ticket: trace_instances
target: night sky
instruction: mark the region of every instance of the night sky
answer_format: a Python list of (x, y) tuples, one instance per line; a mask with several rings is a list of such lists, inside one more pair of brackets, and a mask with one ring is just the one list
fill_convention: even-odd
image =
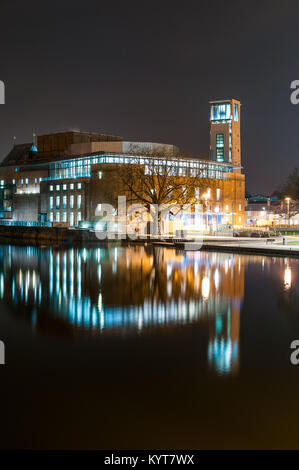
[(155, 1), (145, 2), (84, 0), (72, 1), (0, 0), (0, 79), (6, 83), (6, 104), (0, 106), (0, 159), (10, 151), (15, 134), (18, 143), (31, 141), (33, 130), (38, 134), (69, 129), (77, 129), (122, 135), (126, 140), (138, 140), (171, 143), (194, 155), (207, 156), (209, 147), (209, 100), (235, 98), (242, 101), (242, 160), (246, 173), (247, 191), (264, 193), (272, 192), (298, 163), (299, 105), (295, 106), (290, 103), (290, 82), (299, 78), (299, 0), (203, 0), (179, 2)]

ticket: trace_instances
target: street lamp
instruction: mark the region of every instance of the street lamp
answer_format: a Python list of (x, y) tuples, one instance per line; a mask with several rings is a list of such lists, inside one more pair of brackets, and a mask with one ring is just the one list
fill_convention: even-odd
[(285, 200), (287, 203), (287, 208), (288, 222), (288, 226), (290, 226), (290, 203), (291, 199), (290, 197), (286, 197)]

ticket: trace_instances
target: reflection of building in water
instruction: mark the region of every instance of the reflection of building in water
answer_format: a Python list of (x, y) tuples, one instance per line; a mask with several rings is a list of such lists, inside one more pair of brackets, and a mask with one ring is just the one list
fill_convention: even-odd
[(2, 247), (0, 252), (3, 262), (3, 270), (0, 274), (0, 290), (1, 298), (16, 306), (18, 312), (26, 311), (37, 329), (42, 328), (44, 317), (62, 322), (74, 331), (89, 331), (95, 333), (142, 331), (158, 326), (177, 325), (200, 323), (209, 334), (208, 354), (210, 363), (219, 373), (237, 369), (239, 361), (239, 328), (240, 308), (244, 293), (244, 258), (238, 255), (203, 252), (178, 252), (172, 249), (137, 247), (122, 247), (116, 246), (111, 248), (81, 248), (61, 250), (14, 247)]

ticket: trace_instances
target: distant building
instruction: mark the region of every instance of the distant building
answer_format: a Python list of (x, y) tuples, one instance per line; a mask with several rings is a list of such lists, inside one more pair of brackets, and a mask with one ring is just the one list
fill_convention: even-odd
[[(110, 135), (75, 131), (54, 133), (37, 137), (37, 145), (33, 143), (15, 145), (0, 166), (0, 178), (3, 188), (10, 186), (12, 194), (9, 214), (3, 215), (0, 210), (0, 223), (27, 224), (66, 225), (72, 227), (92, 226), (96, 221), (95, 209), (103, 203), (115, 200), (115, 196), (124, 194), (124, 189), (120, 183), (118, 176), (120, 170), (125, 165), (142, 165), (145, 171), (153, 171), (158, 173), (167, 153), (170, 164), (175, 168), (173, 176), (179, 178), (183, 185), (187, 185), (190, 178), (198, 178), (199, 183), (194, 195), (194, 203), (203, 203), (203, 192), (207, 197), (204, 202), (205, 206), (205, 225), (215, 228), (224, 225), (240, 226), (244, 224), (245, 188), (245, 178), (241, 171), (240, 128), (240, 103), (235, 100), (213, 103), (211, 104), (211, 159), (188, 158), (182, 157), (177, 146), (157, 143), (124, 141), (122, 137), (114, 137)], [(220, 139), (219, 134), (223, 134), (223, 152), (218, 152)], [(231, 140), (230, 131), (233, 136)]]

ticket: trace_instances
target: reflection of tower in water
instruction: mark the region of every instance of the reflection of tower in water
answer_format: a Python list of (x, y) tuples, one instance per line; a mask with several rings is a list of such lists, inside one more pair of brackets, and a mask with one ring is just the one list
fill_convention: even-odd
[(213, 320), (210, 324), (209, 333), (208, 356), (209, 362), (213, 368), (220, 374), (237, 373), (239, 368), (239, 345), (240, 323), (240, 311), (241, 305), (244, 295), (244, 260), (239, 256), (232, 256), (225, 262), (224, 269), (224, 281), (217, 287), (222, 289), (222, 298), (226, 298), (227, 302), (222, 311), (217, 311)]

